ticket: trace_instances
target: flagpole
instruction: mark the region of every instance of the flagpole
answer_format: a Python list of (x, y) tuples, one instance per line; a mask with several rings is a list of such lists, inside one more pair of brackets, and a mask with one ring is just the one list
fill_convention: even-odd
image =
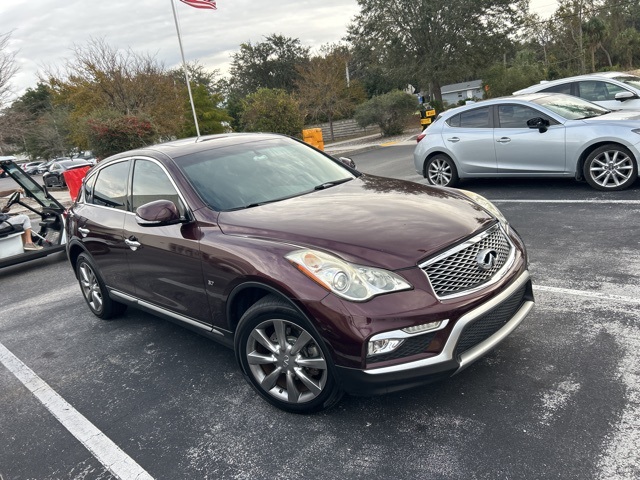
[(178, 38), (183, 65), (183, 68), (187, 85), (188, 92), (193, 115), (196, 129), (197, 137), (200, 137), (200, 132), (195, 108), (191, 89), (190, 85), (190, 81), (184, 54), (179, 25), (174, 0), (171, 0), (172, 7)]

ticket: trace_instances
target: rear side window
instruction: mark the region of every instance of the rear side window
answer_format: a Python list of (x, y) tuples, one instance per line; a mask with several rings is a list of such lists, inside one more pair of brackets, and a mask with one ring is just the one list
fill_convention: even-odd
[(452, 127), (460, 127), (460, 116), (459, 114), (452, 117), (446, 121), (447, 124)]
[(590, 101), (600, 101), (615, 100), (615, 95), (620, 92), (625, 91), (624, 89), (616, 85), (602, 81), (583, 81), (579, 83), (579, 95), (580, 97)]
[(460, 113), (460, 128), (491, 128), (490, 117), (490, 111), (489, 107), (485, 107), (476, 109)]
[(99, 171), (93, 190), (93, 194), (91, 198), (93, 204), (123, 210), (127, 210), (126, 199), (126, 192), (129, 169), (129, 161), (124, 161), (105, 167)]

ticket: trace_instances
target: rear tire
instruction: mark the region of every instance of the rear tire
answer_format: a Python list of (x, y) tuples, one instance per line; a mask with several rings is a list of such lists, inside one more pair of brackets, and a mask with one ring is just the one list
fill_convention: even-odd
[(427, 181), (430, 185), (452, 187), (458, 183), (459, 179), (456, 167), (452, 159), (444, 154), (437, 154), (428, 160), (425, 165), (425, 170), (424, 174)]
[(102, 319), (107, 320), (121, 314), (126, 310), (127, 306), (121, 303), (112, 300), (109, 296), (108, 291), (97, 268), (89, 256), (83, 253), (78, 256), (76, 267), (77, 275), (82, 293), (86, 302), (93, 314)]
[(638, 166), (637, 161), (629, 150), (620, 145), (614, 144), (606, 144), (593, 151), (587, 158), (584, 164), (583, 171), (584, 176), (589, 185), (596, 189), (606, 191), (614, 191), (623, 190), (631, 186), (637, 178), (638, 172)]
[(267, 295), (247, 310), (240, 320), (236, 333), (235, 344), (235, 353), (245, 378), (258, 393), (271, 404), (283, 410), (294, 413), (312, 413), (329, 408), (339, 401), (343, 394), (335, 379), (334, 366), (323, 341), (304, 317), (289, 303), (274, 295)]

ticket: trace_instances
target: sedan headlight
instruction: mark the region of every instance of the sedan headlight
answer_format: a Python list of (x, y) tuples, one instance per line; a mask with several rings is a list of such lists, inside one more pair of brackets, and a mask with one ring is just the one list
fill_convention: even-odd
[(498, 208), (486, 198), (476, 193), (469, 191), (458, 189), (459, 192), (462, 193), (468, 197), (473, 201), (479, 205), (498, 220), (505, 230), (508, 234), (509, 228), (509, 224), (507, 220)]
[(284, 257), (303, 273), (316, 282), (342, 298), (353, 301), (366, 301), (377, 295), (391, 292), (411, 289), (412, 285), (395, 273), (382, 269), (352, 264), (327, 253), (309, 249), (293, 251)]

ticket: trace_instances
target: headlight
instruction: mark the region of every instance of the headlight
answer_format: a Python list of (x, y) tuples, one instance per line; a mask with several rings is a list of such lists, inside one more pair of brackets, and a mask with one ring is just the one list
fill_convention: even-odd
[(351, 264), (332, 255), (314, 250), (306, 249), (292, 252), (284, 257), (303, 273), (316, 282), (342, 298), (353, 301), (365, 301), (377, 295), (391, 292), (411, 289), (412, 287), (408, 282), (395, 273), (381, 269)]
[(476, 193), (469, 191), (458, 189), (458, 191), (464, 194), (468, 197), (473, 201), (478, 204), (498, 220), (503, 227), (506, 232), (510, 231), (509, 230), (509, 223), (499, 209), (492, 203), (484, 197)]

